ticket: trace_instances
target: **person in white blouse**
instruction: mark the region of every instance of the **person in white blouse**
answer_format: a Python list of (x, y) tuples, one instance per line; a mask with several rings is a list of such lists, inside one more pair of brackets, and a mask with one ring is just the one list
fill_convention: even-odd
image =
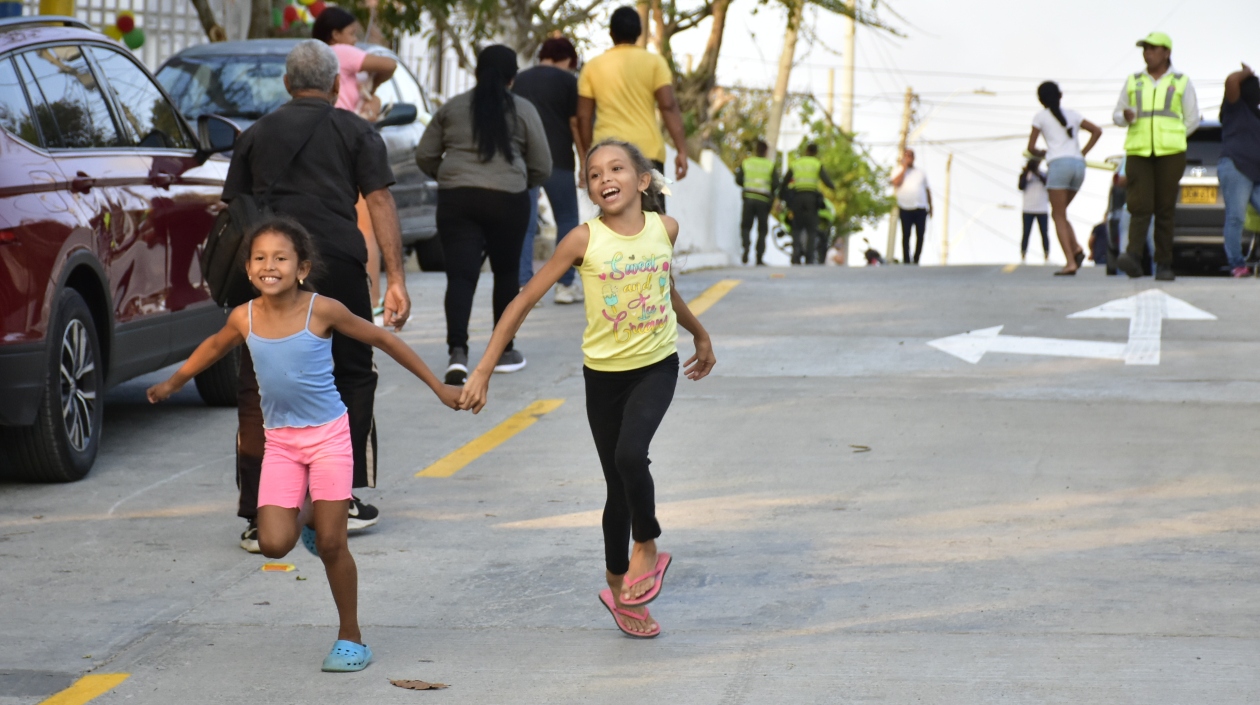
[[(1085, 155), (1092, 149), (1102, 134), (1101, 128), (1085, 119), (1078, 112), (1060, 107), (1062, 94), (1056, 83), (1048, 81), (1038, 86), (1038, 97), (1044, 108), (1034, 116), (1027, 150), (1035, 156), (1046, 160), (1048, 168), (1046, 185), (1057, 235), (1067, 262), (1064, 268), (1055, 272), (1056, 276), (1073, 276), (1085, 260), (1086, 254), (1078, 241), (1065, 211), (1083, 184), (1085, 173)], [(1078, 137), (1082, 128), (1092, 135), (1083, 149), (1079, 146)], [(1039, 137), (1044, 137), (1046, 150), (1035, 147)]]
[(1023, 193), (1022, 223), (1023, 229), (1021, 244), (1021, 262), (1025, 261), (1031, 233), (1034, 222), (1039, 226), (1044, 255), (1048, 262), (1050, 248), (1048, 230), (1049, 199), (1046, 186), (1047, 176), (1040, 168), (1040, 159), (1029, 159), (1019, 178), (1019, 188)]

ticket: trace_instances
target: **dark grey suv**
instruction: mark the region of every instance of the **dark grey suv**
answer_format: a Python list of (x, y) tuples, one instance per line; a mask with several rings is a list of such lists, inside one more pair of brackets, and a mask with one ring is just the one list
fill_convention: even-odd
[[(173, 55), (158, 70), (157, 77), (185, 117), (194, 122), (203, 113), (229, 118), (244, 130), (260, 117), (289, 100), (283, 84), (285, 58), (298, 39), (260, 39), (197, 45)], [(411, 123), (380, 128), (397, 182), (391, 189), (398, 208), (404, 248), (415, 251), (421, 268), (430, 271), (443, 269), (442, 249), (436, 234), (436, 182), (418, 169), (413, 155), (431, 115), (426, 97), (419, 83), (398, 57), (386, 49), (375, 45), (361, 44), (360, 49), (396, 60), (399, 67), (392, 78), (377, 89), (384, 116), (391, 105), (404, 104), (415, 105), (418, 118)]]

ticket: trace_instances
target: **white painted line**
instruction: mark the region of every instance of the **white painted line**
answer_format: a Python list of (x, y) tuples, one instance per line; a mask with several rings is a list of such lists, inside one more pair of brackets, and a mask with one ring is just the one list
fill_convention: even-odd
[(1158, 289), (1150, 289), (1133, 296), (1110, 301), (1097, 307), (1071, 314), (1067, 318), (1130, 319), (1129, 340), (1125, 344), (1096, 341), (999, 335), (1002, 325), (929, 341), (930, 346), (976, 365), (987, 352), (1002, 352), (1018, 354), (1121, 360), (1127, 365), (1160, 365), (1162, 328), (1162, 320), (1218, 320), (1215, 316)]
[(1126, 344), (1096, 341), (999, 335), (1004, 326), (997, 326), (930, 341), (928, 345), (973, 364), (977, 364), (987, 352), (1116, 360), (1124, 359)]
[(172, 481), (190, 473), (208, 466), (217, 462), (235, 457), (235, 454), (222, 456), (184, 470), (144, 487), (121, 499), (114, 503), (107, 512), (106, 516), (112, 515), (119, 506), (132, 499), (150, 490)]

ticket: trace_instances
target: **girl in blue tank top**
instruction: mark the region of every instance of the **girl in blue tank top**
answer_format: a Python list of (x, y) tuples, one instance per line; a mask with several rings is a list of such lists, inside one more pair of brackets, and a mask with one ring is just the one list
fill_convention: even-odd
[[(246, 239), (246, 272), (261, 296), (233, 310), (224, 328), (202, 344), (171, 378), (147, 390), (150, 402), (163, 401), (242, 342), (247, 344), (256, 370), (266, 433), (258, 511), (259, 547), (267, 558), (283, 558), (301, 537), (306, 547), (322, 559), (339, 614), (339, 634), (322, 670), (342, 672), (363, 670), (373, 656), (363, 641), (357, 621), (357, 567), (347, 547), (347, 515), (352, 483), (353, 461), (346, 409), (334, 384), (331, 339), (334, 331), (385, 351), (424, 382), (448, 408), (457, 409), (461, 389), (442, 384), (418, 355), (395, 335), (352, 314), (341, 302), (302, 289), (317, 262), (311, 235), (290, 219), (274, 219), (261, 224)], [(307, 496), (312, 500), (310, 513), (302, 511)]]

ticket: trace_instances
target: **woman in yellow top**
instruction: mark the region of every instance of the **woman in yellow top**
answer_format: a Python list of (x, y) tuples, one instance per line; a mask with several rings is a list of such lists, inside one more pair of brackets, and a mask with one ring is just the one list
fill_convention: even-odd
[[(587, 190), (602, 215), (579, 226), (561, 240), (552, 258), (503, 312), (481, 361), (465, 382), (459, 408), (480, 411), (484, 406), (494, 364), (535, 304), (570, 267), (577, 267), (584, 283), (587, 324), (582, 343), (588, 418), (608, 488), (603, 523), (608, 588), (599, 597), (626, 635), (643, 638), (655, 637), (661, 630), (644, 605), (659, 595), (671, 555), (657, 551), (655, 540), (662, 532), (655, 517), (654, 484), (649, 470), (648, 447), (672, 400), (679, 369), (676, 341), (678, 324), (694, 335), (695, 353), (684, 365), (685, 376), (696, 381), (708, 375), (716, 362), (708, 333), (672, 288), (673, 246), (678, 234), (678, 221), (659, 213), (662, 184), (652, 173), (652, 166), (637, 148), (626, 142), (606, 139), (591, 149), (586, 160)], [(631, 536), (634, 548), (626, 558)]]

